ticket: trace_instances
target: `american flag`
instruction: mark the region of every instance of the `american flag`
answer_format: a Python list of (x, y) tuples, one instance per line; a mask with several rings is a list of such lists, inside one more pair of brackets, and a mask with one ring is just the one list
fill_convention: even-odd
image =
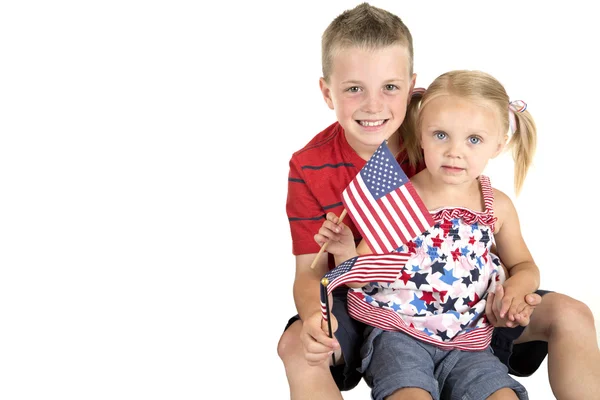
[(347, 283), (391, 282), (395, 282), (407, 261), (412, 255), (408, 253), (393, 253), (384, 255), (369, 255), (357, 256), (347, 260), (325, 274), (323, 278), (328, 278), (327, 291), (321, 290), (321, 309), (323, 318), (327, 321), (327, 296), (336, 288)]
[(392, 252), (404, 244), (413, 239), (434, 225), (434, 221), (411, 183), (403, 171), (384, 141), (370, 159), (342, 193), (342, 202), (373, 253), (379, 254)]

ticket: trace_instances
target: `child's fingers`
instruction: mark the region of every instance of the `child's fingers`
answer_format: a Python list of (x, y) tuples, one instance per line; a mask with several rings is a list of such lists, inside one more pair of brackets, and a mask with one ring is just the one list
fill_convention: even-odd
[(335, 241), (339, 241), (340, 237), (338, 233), (336, 233), (335, 229), (340, 229), (337, 226), (327, 221), (319, 228), (318, 232), (315, 236), (315, 240), (318, 242), (325, 242), (331, 240)]
[(521, 326), (526, 326), (528, 325), (530, 321), (530, 317), (532, 308), (528, 306), (527, 308), (523, 310), (524, 311), (520, 313), (515, 316), (515, 321)]
[(328, 214), (327, 212), (326, 219), (327, 221), (331, 221), (332, 223), (337, 224), (339, 223), (339, 217), (334, 213), (333, 212), (329, 212)]
[(536, 308), (528, 305), (527, 305), (520, 314), (525, 316), (528, 318), (531, 316), (535, 309)]
[(328, 240), (327, 238), (322, 235), (318, 234), (315, 234), (314, 237), (315, 242), (320, 246), (324, 245)]
[(510, 297), (505, 296), (502, 300), (501, 302), (500, 317), (503, 318), (505, 317), (509, 310), (512, 303), (512, 298)]
[(502, 300), (504, 296), (503, 286), (499, 284), (498, 284), (495, 291), (494, 301), (492, 305), (492, 309), (494, 313), (497, 318), (501, 318), (500, 314), (501, 310)]
[(496, 316), (493, 311), (494, 295), (494, 293), (488, 293), (488, 298), (486, 303), (486, 307), (485, 314), (488, 319), (488, 320), (494, 327), (497, 323), (497, 319)]
[(519, 309), (520, 309), (524, 308), (522, 307), (524, 303), (523, 301), (519, 302), (514, 299), (513, 300), (511, 306), (508, 312), (509, 318), (509, 320), (514, 321), (515, 321), (515, 315), (519, 314)]
[(515, 321), (521, 326), (527, 326), (530, 321), (530, 317), (535, 308), (536, 307), (530, 305), (524, 301), (518, 304), (517, 311), (515, 315)]
[(517, 314), (520, 314), (524, 316), (529, 317), (529, 316), (534, 308), (535, 307), (532, 307), (525, 302), (521, 302), (519, 305), (517, 310)]
[(492, 292), (491, 291), (488, 295), (488, 297), (486, 303), (486, 311), (485, 309), (486, 314), (493, 314), (492, 306), (494, 302), (495, 296), (496, 295)]
[(539, 294), (535, 293), (530, 293), (532, 294), (528, 294), (525, 298), (526, 302), (531, 306), (535, 306), (534, 307), (540, 304), (542, 300), (542, 298)]
[(338, 233), (342, 232), (343, 228), (343, 226), (342, 225), (338, 225), (330, 221), (326, 221), (322, 224), (321, 229), (325, 228), (334, 233)]
[(340, 239), (336, 235), (331, 232), (326, 230), (322, 231), (320, 230), (318, 234), (314, 235), (314, 240), (321, 246), (326, 243), (330, 241), (335, 241)]
[(525, 308), (526, 307), (528, 306), (526, 302), (520, 302), (518, 305), (516, 313), (521, 313)]

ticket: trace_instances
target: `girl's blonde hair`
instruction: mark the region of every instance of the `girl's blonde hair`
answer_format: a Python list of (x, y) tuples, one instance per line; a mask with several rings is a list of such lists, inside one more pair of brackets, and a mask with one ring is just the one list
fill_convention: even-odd
[[(424, 160), (420, 144), (420, 136), (421, 112), (431, 100), (441, 95), (454, 95), (476, 101), (485, 101), (495, 108), (504, 133), (509, 131), (509, 109), (510, 101), (505, 89), (501, 83), (489, 74), (480, 71), (458, 70), (443, 74), (434, 80), (425, 93), (415, 91), (407, 110), (407, 115), (400, 129), (403, 150), (405, 150), (410, 164), (415, 167)], [(532, 163), (536, 147), (536, 127), (532, 117), (528, 111), (514, 112), (516, 127), (506, 148), (512, 148), (513, 158), (515, 162), (514, 182), (515, 192), (519, 194), (525, 179), (528, 170)]]

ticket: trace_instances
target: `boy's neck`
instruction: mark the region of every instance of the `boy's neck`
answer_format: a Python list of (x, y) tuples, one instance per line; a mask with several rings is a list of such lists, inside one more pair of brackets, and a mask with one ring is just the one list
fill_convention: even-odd
[[(349, 142), (347, 137), (346, 139), (350, 145), (358, 155), (361, 158), (366, 161), (370, 159), (376, 151), (380, 145), (375, 146), (371, 148), (362, 147), (358, 149)], [(387, 141), (387, 145), (391, 153), (397, 158), (399, 152), (401, 147), (398, 138), (397, 133), (394, 133)]]

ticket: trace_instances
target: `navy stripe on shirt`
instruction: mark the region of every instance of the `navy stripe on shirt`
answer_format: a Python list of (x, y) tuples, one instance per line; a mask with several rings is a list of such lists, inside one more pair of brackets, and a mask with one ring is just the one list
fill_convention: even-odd
[(301, 167), (301, 169), (308, 169), (317, 170), (325, 168), (329, 168), (348, 167), (353, 167), (355, 166), (351, 163), (350, 163), (328, 164), (324, 164), (319, 166), (315, 166), (307, 165)]
[(343, 205), (342, 201), (341, 203), (340, 201), (339, 203), (337, 203), (325, 206), (322, 208), (325, 210), (337, 207)]
[(306, 182), (304, 180), (296, 178), (288, 178), (288, 181), (292, 182), (301, 183), (305, 184)]
[(290, 222), (308, 220), (318, 220), (323, 219), (326, 217), (323, 213), (323, 215), (316, 217), (300, 218), (296, 217), (288, 218), (288, 219)]

